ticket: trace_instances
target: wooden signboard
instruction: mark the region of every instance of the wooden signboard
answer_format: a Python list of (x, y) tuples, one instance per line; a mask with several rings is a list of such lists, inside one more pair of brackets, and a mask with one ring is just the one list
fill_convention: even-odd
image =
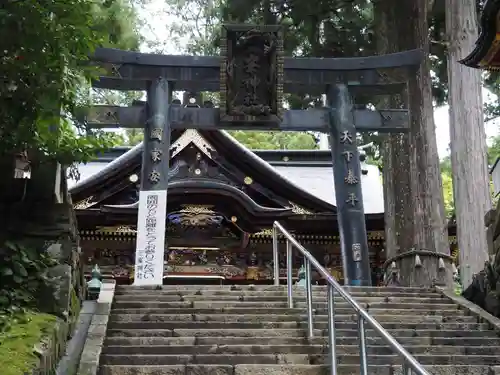
[(283, 73), (283, 42), (280, 26), (228, 25), (224, 25), (222, 29), (220, 85), (220, 121), (226, 123), (242, 122), (267, 123), (281, 123), (282, 115)]

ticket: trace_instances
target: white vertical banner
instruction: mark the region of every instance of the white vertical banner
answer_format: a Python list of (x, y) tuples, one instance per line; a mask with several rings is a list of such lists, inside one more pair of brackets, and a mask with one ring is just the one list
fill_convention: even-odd
[(140, 286), (145, 285), (163, 285), (165, 235), (166, 217), (167, 191), (157, 190), (153, 191), (140, 191), (139, 200), (136, 245), (134, 285)]

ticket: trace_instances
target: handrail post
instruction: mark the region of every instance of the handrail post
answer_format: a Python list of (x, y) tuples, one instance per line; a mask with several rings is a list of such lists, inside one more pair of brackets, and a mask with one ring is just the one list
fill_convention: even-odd
[(308, 338), (314, 338), (313, 326), (313, 322), (312, 301), (312, 289), (311, 280), (312, 282), (311, 273), (311, 264), (309, 260), (305, 257), (305, 266), (306, 296), (307, 308), (308, 330)]
[(293, 290), (292, 292), (293, 284), (293, 247), (290, 241), (288, 239), (286, 242), (287, 270), (287, 288), (288, 306), (289, 308), (293, 308)]
[(274, 281), (274, 285), (277, 286), (280, 284), (279, 279), (279, 265), (278, 244), (278, 230), (274, 224), (273, 227), (272, 233), (273, 247), (273, 259)]
[(366, 340), (365, 331), (364, 318), (360, 315), (358, 315), (358, 335), (359, 339), (360, 357), (360, 375), (368, 375), (367, 353), (366, 346)]
[[(304, 256), (306, 290), (308, 323), (308, 334), (309, 338), (313, 338), (314, 331), (313, 326), (312, 291), (312, 266), (327, 281), (328, 287), (328, 317), (329, 333), (330, 355), (332, 357), (330, 375), (336, 375), (337, 367), (336, 359), (335, 334), (334, 298), (336, 293), (351, 305), (356, 312), (359, 337), (360, 359), (361, 375), (368, 375), (368, 364), (365, 327), (367, 325), (371, 328), (396, 352), (404, 359), (403, 371), (403, 375), (431, 375), (405, 348), (364, 309), (352, 297), (335, 279), (328, 270), (324, 268), (312, 254), (302, 245), (276, 220), (273, 225), (273, 255), (278, 265), (278, 234), (283, 235), (287, 242), (287, 285), (291, 287), (290, 277), (292, 269), (292, 262), (289, 258), (294, 248)], [(279, 278), (279, 269), (275, 268), (275, 285)], [(291, 297), (292, 293), (287, 287), (287, 292)], [(293, 306), (293, 299), (290, 297), (291, 304)]]
[(403, 367), (403, 375), (411, 375), (413, 374), (412, 371), (411, 367), (406, 363), (408, 362), (404, 362)]
[(327, 287), (328, 309), (328, 331), (330, 362), (331, 365), (330, 370), (330, 375), (337, 375), (337, 368), (336, 347), (335, 324), (335, 316), (334, 287), (329, 283)]

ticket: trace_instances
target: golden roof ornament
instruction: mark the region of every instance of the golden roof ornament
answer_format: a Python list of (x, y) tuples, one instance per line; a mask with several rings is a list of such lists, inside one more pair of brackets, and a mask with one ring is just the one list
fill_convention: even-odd
[(310, 211), (292, 202), (289, 202), (291, 206), (292, 207), (288, 207), (291, 208), (293, 213), (301, 215), (310, 215), (314, 214)]
[(180, 213), (193, 214), (214, 214), (215, 212), (209, 208), (211, 206), (193, 205), (186, 205), (178, 212)]
[(73, 205), (74, 209), (86, 209), (94, 205), (96, 202), (92, 201), (94, 200), (94, 196), (89, 196), (83, 200), (78, 202)]

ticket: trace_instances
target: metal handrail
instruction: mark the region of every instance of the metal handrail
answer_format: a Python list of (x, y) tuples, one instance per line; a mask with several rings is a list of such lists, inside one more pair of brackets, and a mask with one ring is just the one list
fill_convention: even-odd
[(334, 297), (335, 291), (353, 307), (358, 317), (358, 328), (360, 351), (360, 375), (368, 375), (368, 367), (365, 331), (365, 322), (370, 327), (398, 354), (404, 358), (403, 375), (431, 375), (409, 352), (405, 350), (387, 330), (353, 299), (353, 298), (315, 258), (315, 257), (300, 244), (279, 222), (275, 221), (273, 225), (273, 249), (274, 271), (274, 285), (279, 285), (278, 230), (286, 239), (287, 275), (287, 285), (288, 307), (293, 309), (292, 268), (292, 252), (294, 247), (301, 252), (305, 259), (306, 281), (306, 297), (308, 328), (308, 335), (310, 339), (314, 336), (313, 323), (312, 303), (311, 264), (328, 283), (328, 319), (329, 345), (331, 366), (329, 375), (337, 375), (337, 360), (335, 344), (335, 326)]

